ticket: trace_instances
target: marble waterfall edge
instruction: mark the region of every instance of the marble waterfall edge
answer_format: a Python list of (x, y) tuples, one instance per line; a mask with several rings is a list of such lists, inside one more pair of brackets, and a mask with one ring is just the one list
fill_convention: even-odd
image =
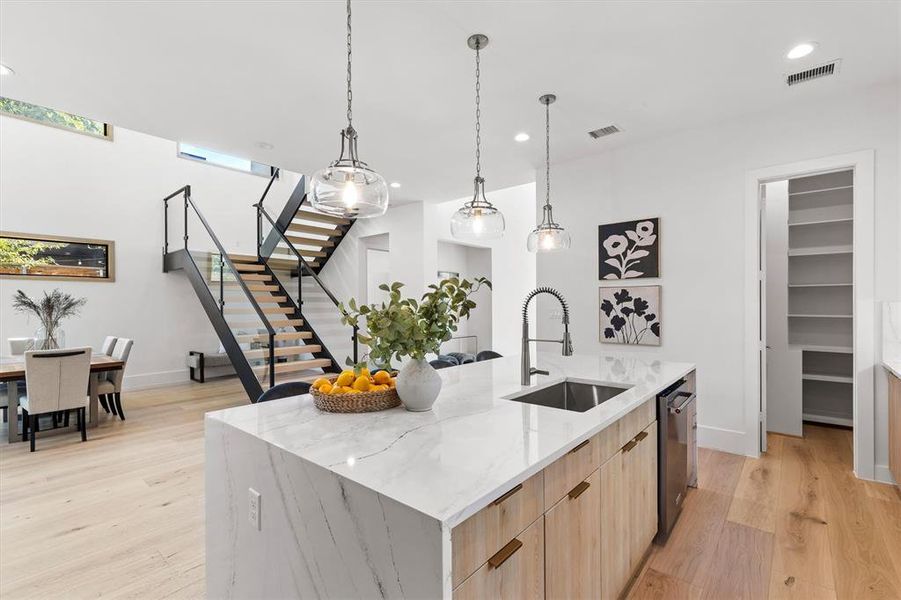
[[(211, 598), (437, 598), (445, 596), (444, 585), (449, 586), (450, 565), (443, 565), (443, 545), (449, 545), (449, 534), (437, 520), (221, 422), (206, 419), (206, 555), (207, 595)], [(260, 493), (260, 531), (249, 519), (249, 488)]]

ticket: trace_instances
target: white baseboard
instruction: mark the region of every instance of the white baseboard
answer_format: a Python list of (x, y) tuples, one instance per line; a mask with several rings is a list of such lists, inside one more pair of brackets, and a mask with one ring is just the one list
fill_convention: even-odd
[(888, 465), (880, 465), (876, 464), (875, 467), (875, 471), (874, 475), (876, 481), (892, 484), (896, 484), (894, 478), (889, 469)]
[(177, 370), (149, 373), (126, 375), (123, 382), (123, 390), (138, 390), (188, 382), (189, 380), (189, 373), (187, 367)]
[(742, 455), (746, 455), (746, 439), (745, 432), (741, 431), (698, 425), (697, 432), (698, 443), (699, 447), (709, 448), (735, 454)]

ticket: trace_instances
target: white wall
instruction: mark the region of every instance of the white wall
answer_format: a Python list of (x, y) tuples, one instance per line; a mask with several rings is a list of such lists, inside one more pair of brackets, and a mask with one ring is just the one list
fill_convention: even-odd
[[(816, 103), (798, 104), (568, 162), (552, 166), (555, 218), (572, 232), (574, 246), (568, 253), (538, 257), (538, 283), (559, 287), (572, 304), (575, 352), (601, 352), (612, 347), (598, 343), (598, 224), (656, 216), (661, 218), (661, 279), (633, 281), (637, 284), (661, 283), (663, 344), (660, 348), (629, 348), (635, 352), (697, 363), (699, 395), (699, 439), (701, 444), (743, 454), (748, 446), (744, 437), (757, 434), (745, 430), (743, 389), (744, 329), (744, 189), (746, 172), (767, 166), (871, 148), (876, 151), (875, 245), (876, 302), (899, 297), (898, 223), (899, 211), (898, 85), (886, 85)], [(877, 377), (876, 420), (877, 466), (887, 461), (887, 398), (884, 377)], [(548, 323), (547, 315), (553, 306), (543, 298), (538, 305), (544, 316), (539, 319), (539, 336), (557, 334), (559, 325)], [(881, 325), (877, 323), (877, 347)]]
[[(450, 341), (442, 347), (442, 352), (464, 352), (473, 353), (492, 348), (492, 293), (483, 285), (472, 297), (476, 304), (469, 317), (460, 323), (455, 337), (468, 336), (476, 336), (476, 340), (471, 338)], [(461, 277), (471, 280), (481, 276), (491, 279), (491, 249), (468, 246), (451, 242), (438, 242), (437, 263), (437, 270), (455, 272)]]
[[(112, 283), (0, 279), (0, 337), (32, 336), (38, 323), (12, 311), (10, 299), (17, 288), (32, 296), (57, 288), (88, 300), (80, 316), (64, 322), (67, 345), (90, 345), (97, 348), (107, 334), (135, 339), (124, 384), (131, 388), (186, 380), (185, 356), (190, 349), (213, 351), (219, 346), (216, 336), (184, 274), (162, 272), (163, 218), (162, 198), (185, 184), (192, 184), (194, 199), (229, 251), (255, 253), (255, 214), (250, 205), (258, 200), (267, 182), (266, 178), (177, 158), (175, 142), (115, 127), (112, 142), (0, 115), (0, 230), (115, 240), (116, 246), (116, 281)], [(270, 210), (280, 210), (298, 177), (286, 172), (269, 193)], [(181, 245), (182, 216), (178, 199), (170, 210), (170, 246)], [(193, 235), (204, 245), (198, 224), (192, 222)]]

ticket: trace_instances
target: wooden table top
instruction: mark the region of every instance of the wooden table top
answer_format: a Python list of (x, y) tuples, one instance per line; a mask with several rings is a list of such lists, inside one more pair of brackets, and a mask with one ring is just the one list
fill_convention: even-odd
[[(24, 357), (0, 357), (0, 381), (8, 381), (25, 379), (25, 366)], [(115, 370), (119, 370), (123, 368), (125, 362), (102, 354), (93, 354), (91, 358), (91, 363), (90, 368), (91, 372), (95, 372)]]

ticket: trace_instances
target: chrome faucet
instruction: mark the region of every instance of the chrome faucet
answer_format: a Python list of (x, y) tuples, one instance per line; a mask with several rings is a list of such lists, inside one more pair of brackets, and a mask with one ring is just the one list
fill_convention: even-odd
[[(559, 291), (549, 287), (539, 287), (528, 294), (524, 302), (522, 312), (522, 339), (521, 362), (521, 385), (526, 386), (530, 385), (531, 376), (535, 374), (549, 375), (548, 372), (531, 367), (530, 350), (530, 341), (541, 342), (562, 343), (562, 356), (571, 356), (573, 351), (569, 328), (569, 317), (568, 304)], [(564, 332), (562, 340), (534, 339), (529, 339), (528, 310), (529, 304), (534, 297), (542, 293), (549, 294), (557, 298), (563, 309), (562, 323), (564, 327)]]

